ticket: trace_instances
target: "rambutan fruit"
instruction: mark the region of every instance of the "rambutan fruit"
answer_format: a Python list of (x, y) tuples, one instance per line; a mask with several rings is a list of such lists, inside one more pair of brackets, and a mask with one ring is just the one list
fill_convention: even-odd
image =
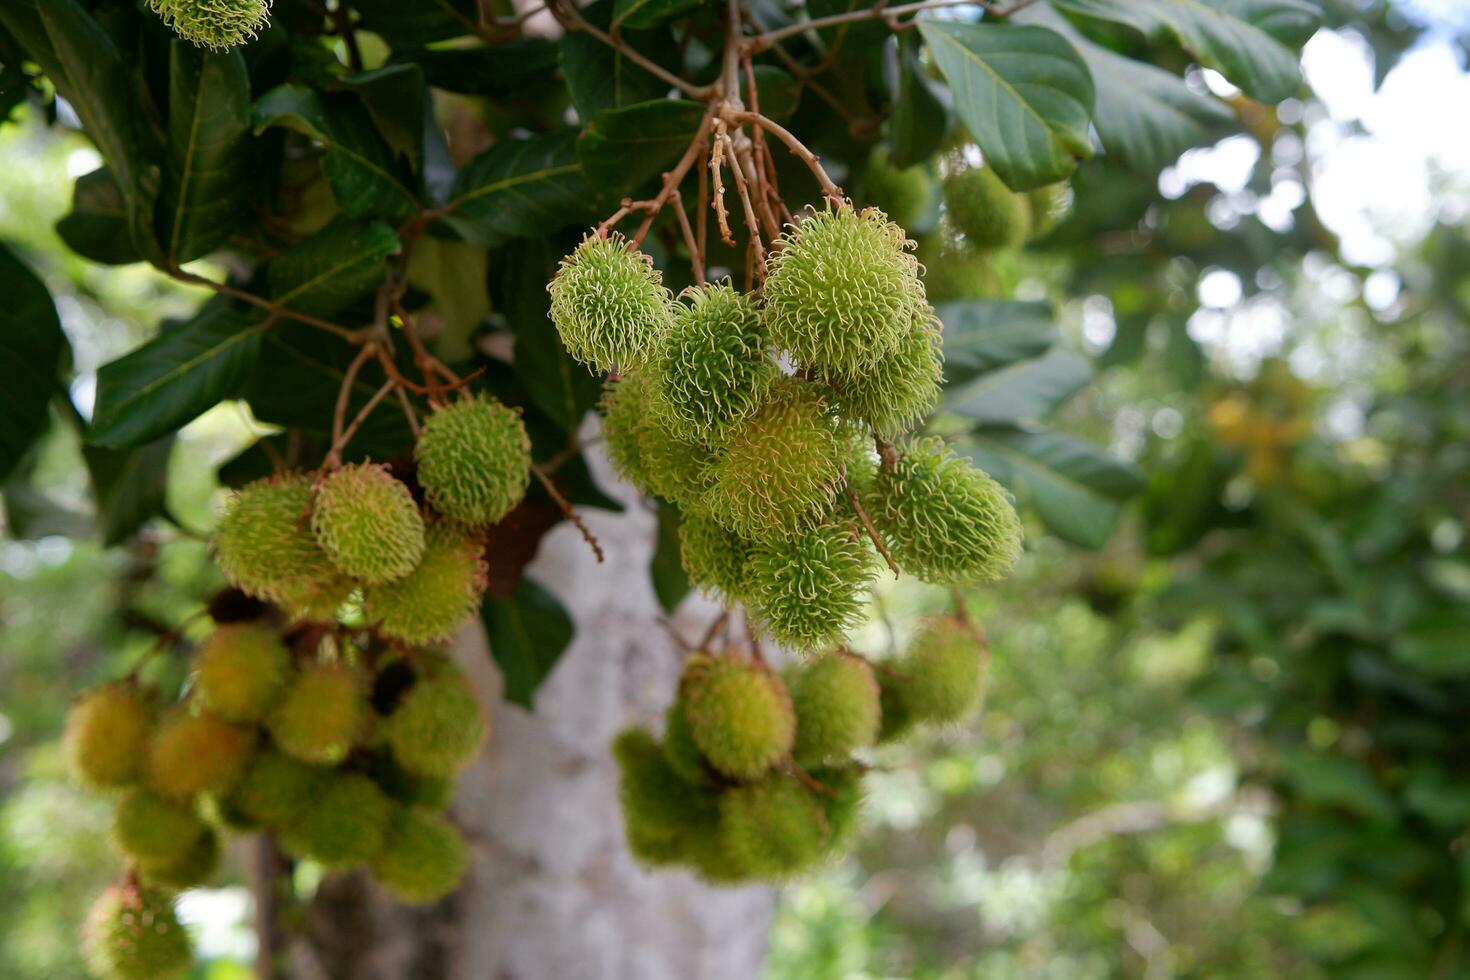
[(844, 418), (864, 420), (881, 437), (892, 441), (912, 425), (923, 420), (937, 405), (943, 379), (943, 358), (939, 325), (931, 315), (915, 321), (897, 349), (871, 370), (852, 376), (824, 375), (825, 379), (833, 390), (838, 411)]
[(137, 869), (143, 881), (148, 885), (175, 890), (181, 890), (196, 887), (205, 883), (218, 867), (221, 849), (218, 834), (212, 829), (207, 828), (186, 852), (171, 860), (138, 862)]
[(812, 791), (790, 776), (773, 772), (761, 781), (725, 790), (720, 799), (720, 840), (725, 850), (739, 866), (760, 877), (778, 879), (807, 868), (821, 859), (830, 838), (830, 830), (824, 810)]
[(530, 481), (531, 445), (519, 413), (490, 396), (476, 395), (461, 399), (435, 411), (425, 423), (414, 450), (418, 479), (430, 504), (442, 514), (474, 528), (498, 522), (522, 501)]
[(562, 259), (560, 267), (547, 287), (551, 295), (550, 316), (566, 349), (579, 361), (601, 371), (639, 366), (653, 359), (672, 322), (672, 299), (651, 259), (629, 246), (623, 235), (614, 232), (605, 236), (590, 235), (568, 256)]
[(134, 788), (121, 798), (115, 811), (111, 834), (113, 842), (121, 853), (133, 861), (167, 863), (180, 860), (190, 851), (207, 829), (191, 805), (168, 800), (146, 789)]
[(407, 576), (389, 583), (364, 589), (364, 612), (382, 635), (409, 645), (420, 646), (443, 641), (477, 613), (485, 587), (486, 566), (481, 556), (482, 542), (477, 536), (447, 521), (437, 521), (428, 525), (424, 552), (418, 564)]
[(82, 785), (99, 789), (127, 785), (135, 781), (143, 771), (148, 743), (155, 717), (154, 702), (135, 684), (128, 682), (108, 683), (86, 693), (75, 700), (67, 712), (62, 740), (70, 774)]
[(921, 224), (929, 210), (935, 189), (934, 183), (925, 167), (918, 164), (903, 168), (892, 165), (886, 146), (878, 145), (871, 151), (863, 182), (864, 200), (887, 214), (893, 222), (907, 229)]
[(281, 841), (286, 850), (295, 856), (314, 860), (331, 870), (344, 870), (359, 866), (376, 857), (382, 850), (392, 812), (392, 804), (371, 779), (355, 773), (334, 773), (326, 778), (313, 803), (302, 810), (296, 821), (281, 829)]
[(1010, 190), (993, 170), (988, 167), (959, 169), (944, 181), (943, 190), (948, 217), (952, 226), (964, 235), (967, 243), (973, 248), (984, 251), (1020, 246), (1031, 234), (1031, 219), (1030, 206), (1025, 196)]
[(691, 584), (728, 605), (743, 600), (747, 594), (746, 566), (753, 548), (751, 543), (703, 512), (694, 511), (685, 515), (679, 529), (681, 563)]
[(489, 733), (484, 708), (464, 675), (447, 660), (436, 665), (416, 680), (388, 717), (384, 726), (387, 742), (396, 761), (408, 772), (425, 776), (445, 778), (455, 775), (472, 761)]
[(709, 765), (732, 779), (748, 780), (757, 778), (790, 752), (795, 739), (795, 718), (789, 695), (779, 677), (763, 665), (731, 656), (691, 655), (687, 661), (680, 680), (680, 691), (692, 739)]
[(255, 722), (263, 718), (273, 705), (287, 682), (290, 670), (290, 654), (276, 632), (259, 623), (247, 622), (218, 626), (201, 644), (194, 661), (194, 694), (205, 708), (227, 721), (244, 723)]
[(301, 669), (267, 719), (267, 727), (276, 746), (288, 756), (312, 765), (337, 765), (367, 735), (372, 719), (366, 693), (366, 680), (359, 670), (346, 664), (316, 662)]
[(456, 889), (463, 879), (469, 863), (469, 851), (461, 833), (450, 821), (438, 814), (414, 807), (396, 806), (392, 811), (383, 845), (370, 864), (372, 875), (401, 901), (411, 904), (425, 904), (437, 901)]
[(874, 554), (866, 539), (859, 536), (856, 524), (828, 522), (792, 538), (763, 540), (755, 546), (746, 568), (751, 610), (762, 621), (764, 631), (776, 642), (800, 651), (835, 645), (861, 619), (865, 590), (876, 569)]
[(176, 917), (171, 897), (164, 891), (128, 883), (107, 888), (90, 907), (82, 932), (82, 953), (89, 969), (102, 980), (172, 980), (183, 975), (189, 968), (192, 958), (191, 944), (187, 933)]
[(654, 363), (652, 377), (657, 378), (657, 393), (650, 403), (671, 433), (694, 442), (719, 443), (734, 425), (752, 414), (778, 371), (764, 347), (760, 313), (750, 300), (725, 282), (686, 289), (675, 309), (673, 324)]
[(253, 730), (231, 724), (208, 712), (191, 713), (186, 706), (182, 705), (169, 712), (159, 723), (148, 746), (147, 781), (149, 786), (163, 796), (183, 801), (201, 793), (224, 795), (236, 784), (248, 765), (255, 750), (256, 736)]
[(178, 36), (198, 47), (221, 51), (249, 42), (270, 25), (271, 0), (148, 0), (149, 6)]
[(407, 487), (380, 465), (356, 464), (337, 469), (323, 482), (314, 503), (310, 524), (316, 537), (336, 568), (370, 586), (403, 578), (413, 570), (422, 555), (425, 541), (425, 522)]
[(713, 790), (687, 783), (673, 768), (657, 740), (643, 728), (629, 728), (619, 733), (613, 744), (612, 753), (619, 770), (619, 797), (630, 848), (636, 857), (648, 864), (667, 864), (682, 856), (682, 843), (689, 825), (702, 821), (712, 824), (717, 814)]
[(294, 822), (306, 808), (312, 805), (325, 777), (325, 770), (304, 763), (275, 750), (267, 750), (258, 754), (241, 779), (229, 803), (233, 808), (261, 827), (278, 830)]
[(928, 619), (911, 640), (902, 659), (895, 668), (904, 679), (894, 688), (907, 715), (918, 722), (946, 724), (961, 720), (978, 705), (984, 690), (984, 666), (979, 641), (974, 633), (964, 622), (953, 616), (942, 616)]
[(810, 659), (789, 669), (785, 676), (797, 719), (796, 739), (793, 754), (796, 763), (808, 769), (830, 763), (845, 761), (854, 751), (870, 746), (875, 742), (881, 720), (879, 687), (871, 667), (865, 660), (850, 654), (837, 652)]

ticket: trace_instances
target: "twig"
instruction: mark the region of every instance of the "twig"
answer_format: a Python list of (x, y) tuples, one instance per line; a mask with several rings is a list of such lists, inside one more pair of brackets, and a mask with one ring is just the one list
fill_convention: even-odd
[(717, 136), (713, 144), (709, 164), (712, 186), (712, 204), (715, 211), (722, 242), (733, 247), (736, 243), (728, 223), (728, 214), (724, 201), (724, 190), (721, 174), (721, 168), (725, 143)]
[(727, 118), (731, 121), (763, 127), (776, 136), (800, 159), (807, 165), (817, 179), (824, 195), (839, 202), (843, 197), (842, 190), (830, 177), (822, 167), (818, 157), (785, 127), (765, 116), (758, 113), (742, 111), (727, 112)]
[(341, 465), (338, 450), (342, 442), (346, 412), (350, 401), (351, 390), (357, 375), (368, 359), (372, 357), (377, 349), (376, 344), (369, 342), (362, 347), (345, 371), (334, 409), (332, 423), (332, 451), (328, 453), (323, 465), (324, 473)]
[(684, 155), (671, 171), (664, 174), (663, 185), (658, 195), (652, 200), (649, 212), (635, 234), (633, 240), (634, 244), (640, 245), (646, 236), (657, 213), (671, 196), (690, 169), (701, 156), (714, 117), (711, 110), (705, 114), (695, 135)]
[(837, 791), (816, 780), (801, 767), (795, 763), (794, 759), (788, 756), (786, 761), (791, 774), (810, 790), (825, 796), (837, 796)]
[(845, 483), (845, 489), (846, 493), (856, 512), (868, 536), (893, 573), (897, 578), (901, 574), (900, 570), (871, 520), (858, 495), (850, 483)]
[(183, 283), (205, 287), (227, 296), (249, 303), (267, 311), (274, 318), (292, 319), (335, 334), (353, 343), (362, 343), (362, 332), (350, 330), (320, 318), (283, 307), (272, 301), (241, 289), (190, 273), (175, 265), (165, 270), (171, 277)]
[(364, 61), (357, 39), (350, 11), (345, 0), (337, 0), (331, 12), (337, 34), (343, 41), (347, 51), (350, 69), (354, 74), (364, 71)]
[(701, 640), (697, 649), (707, 650), (720, 630), (728, 621), (730, 614), (729, 609), (724, 609), (711, 623)]
[(749, 234), (749, 243), (748, 247), (753, 254), (758, 278), (763, 282), (766, 274), (765, 251), (761, 238), (761, 232), (749, 191), (747, 180), (742, 168), (732, 140), (728, 133), (722, 132), (718, 138), (725, 146), (731, 159), (731, 171), (735, 179), (738, 195), (741, 202)]
[(598, 541), (562, 494), (557, 489), (551, 479), (539, 466), (533, 465), (530, 470), (561, 510), (565, 518), (576, 526), (584, 539), (593, 550), (598, 563), (605, 562), (605, 555)]
[(690, 255), (692, 273), (695, 283), (699, 285), (705, 284), (706, 280), (703, 255), (699, 243), (696, 239), (687, 214), (684, 208), (681, 195), (676, 189), (671, 196), (677, 220)]
[(406, 390), (401, 386), (395, 385), (394, 389), (401, 404), (408, 424), (415, 441), (419, 438), (421, 430), (420, 423), (409, 399)]
[(189, 627), (201, 618), (209, 614), (208, 607), (194, 611), (176, 626), (157, 636), (125, 676), (125, 680), (135, 682), (148, 661), (167, 647), (178, 641)]
[(596, 27), (583, 18), (574, 5), (563, 0), (547, 4), (548, 9), (566, 30), (584, 32), (617, 51), (629, 60), (657, 78), (678, 89), (691, 99), (706, 100), (713, 94), (714, 86), (694, 84), (668, 71), (642, 54), (625, 42)]
[(368, 416), (389, 393), (394, 390), (403, 390), (390, 378), (378, 390), (359, 411), (334, 444), (327, 458), (340, 461), (341, 452), (355, 435), (365, 421)]

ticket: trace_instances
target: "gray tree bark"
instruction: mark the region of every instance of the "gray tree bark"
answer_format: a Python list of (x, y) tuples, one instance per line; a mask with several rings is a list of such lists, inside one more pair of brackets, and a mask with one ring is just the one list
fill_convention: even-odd
[[(478, 626), (464, 631), (454, 652), (489, 706), (492, 734), (485, 751), (461, 779), (453, 812), (472, 844), (473, 867), (462, 890), (433, 909), (404, 910), (360, 875), (327, 880), (307, 914), (306, 941), (294, 951), (294, 976), (355, 980), (750, 980), (760, 974), (775, 893), (766, 887), (712, 888), (683, 871), (647, 870), (634, 863), (625, 845), (609, 743), (620, 728), (635, 722), (659, 730), (664, 708), (672, 697), (681, 661), (666, 631), (646, 570), (656, 538), (655, 516), (596, 460), (590, 460), (601, 485), (617, 488), (628, 510), (621, 514), (585, 510), (583, 516), (607, 554), (599, 566), (575, 528), (564, 522), (547, 536), (527, 573), (557, 595), (575, 618), (577, 636), (537, 696), (532, 713), (500, 700), (500, 679)], [(676, 616), (675, 629), (695, 640), (715, 609), (691, 596)]]

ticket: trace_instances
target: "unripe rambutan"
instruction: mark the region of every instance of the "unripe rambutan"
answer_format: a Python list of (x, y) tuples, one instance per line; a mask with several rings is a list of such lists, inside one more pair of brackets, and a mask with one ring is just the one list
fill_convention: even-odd
[(812, 779), (830, 792), (815, 794), (826, 817), (829, 829), (828, 852), (846, 848), (859, 829), (862, 809), (866, 797), (861, 768), (855, 764), (839, 767), (814, 769), (809, 774)]
[(1030, 208), (1026, 197), (1010, 190), (993, 170), (987, 167), (961, 169), (947, 178), (943, 187), (948, 217), (955, 229), (962, 233), (970, 247), (984, 251), (1019, 246), (1028, 239), (1031, 229)]
[(877, 744), (886, 744), (907, 736), (919, 722), (907, 708), (902, 689), (908, 682), (907, 676), (899, 674), (897, 665), (876, 673), (880, 688), (881, 721)]
[(689, 826), (681, 841), (682, 857), (702, 880), (710, 884), (722, 886), (733, 886), (749, 882), (758, 875), (726, 848), (722, 831), (723, 821), (718, 818), (712, 822)]
[(747, 780), (757, 778), (791, 751), (795, 735), (795, 718), (789, 696), (778, 676), (764, 666), (730, 656), (692, 655), (687, 659), (679, 687), (693, 741), (709, 764), (729, 778)]
[(959, 300), (992, 298), (999, 296), (1003, 291), (1001, 280), (994, 267), (989, 253), (973, 249), (961, 243), (948, 243), (936, 246), (930, 250), (921, 245), (921, 256), (924, 266), (924, 279), (928, 300), (935, 304)]
[(405, 577), (391, 583), (366, 588), (364, 598), (364, 611), (382, 635), (410, 645), (421, 646), (445, 640), (477, 612), (485, 587), (486, 566), (481, 557), (482, 543), (478, 537), (444, 520), (429, 524), (423, 555), (415, 569)]
[(519, 504), (524, 496), (530, 479), (531, 445), (519, 413), (487, 395), (466, 397), (434, 412), (425, 424), (414, 449), (418, 479), (430, 504), (440, 513), (473, 527), (496, 523)]
[(234, 494), (221, 517), (212, 541), (216, 562), (231, 584), (253, 597), (275, 603), (293, 615), (315, 621), (331, 620), (350, 593), (354, 584), (334, 567), (310, 530), (307, 515), (311, 494), (311, 478), (298, 473), (253, 482)]
[(110, 788), (129, 784), (136, 780), (143, 770), (155, 714), (152, 700), (134, 683), (121, 682), (107, 684), (81, 695), (68, 710), (62, 739), (70, 773), (82, 785), (95, 788)]
[(230, 801), (232, 807), (261, 827), (278, 830), (294, 822), (306, 808), (312, 805), (325, 777), (324, 770), (306, 764), (274, 750), (268, 750), (260, 753), (241, 779)]
[(704, 444), (681, 438), (673, 433), (656, 415), (643, 427), (640, 457), (652, 492), (685, 508), (696, 509), (707, 499), (715, 482), (717, 456)]
[(718, 444), (735, 424), (753, 413), (778, 370), (764, 349), (761, 316), (750, 300), (725, 282), (686, 289), (675, 307), (673, 326), (664, 341), (653, 369), (658, 391), (651, 404), (671, 432), (691, 440)]
[(879, 436), (891, 440), (896, 438), (908, 427), (923, 420), (938, 403), (943, 377), (943, 360), (940, 329), (932, 314), (916, 321), (896, 351), (869, 371), (853, 376), (826, 375), (825, 379), (833, 389), (839, 413), (845, 418), (865, 420)]
[(134, 861), (167, 863), (179, 860), (190, 851), (207, 829), (192, 806), (165, 799), (145, 789), (135, 788), (122, 797), (114, 814), (111, 836), (114, 844), (121, 853)]
[(1031, 235), (1033, 239), (1042, 237), (1058, 224), (1066, 214), (1069, 204), (1068, 186), (1064, 181), (1031, 190), (1026, 195), (1031, 218)]
[(872, 150), (864, 179), (864, 197), (867, 202), (884, 212), (897, 224), (910, 229), (923, 221), (929, 209), (935, 185), (922, 164), (899, 169), (891, 164), (887, 148), (879, 144)]
[(911, 442), (893, 467), (881, 470), (871, 489), (870, 515), (900, 567), (933, 584), (961, 584), (999, 580), (1007, 574), (1021, 553), (1021, 524), (1005, 490), (981, 470), (953, 454), (938, 438)]
[(697, 506), (713, 482), (713, 454), (702, 444), (675, 436), (652, 407), (657, 395), (648, 372), (638, 372), (609, 385), (602, 399), (603, 433), (610, 458), (616, 470), (643, 493), (660, 496), (687, 506)]
[(754, 549), (746, 569), (751, 609), (763, 622), (763, 630), (776, 642), (795, 649), (808, 650), (837, 644), (847, 630), (861, 621), (865, 588), (875, 572), (874, 555), (865, 538), (860, 538), (855, 525), (830, 521), (794, 538), (761, 541)]
[(371, 779), (355, 773), (339, 773), (328, 777), (313, 803), (302, 811), (296, 821), (282, 829), (281, 840), (286, 850), (295, 856), (314, 860), (331, 870), (344, 870), (364, 864), (378, 855), (383, 845), (393, 806)]
[(830, 839), (830, 832), (825, 813), (812, 792), (791, 776), (772, 774), (759, 782), (726, 790), (720, 801), (720, 838), (725, 850), (738, 865), (761, 877), (780, 878), (810, 866), (820, 859)]
[(256, 741), (254, 731), (231, 724), (207, 712), (192, 714), (183, 705), (163, 717), (154, 733), (148, 747), (147, 782), (150, 787), (164, 796), (182, 800), (203, 793), (224, 795), (235, 785), (251, 760)]
[(856, 750), (874, 744), (880, 724), (880, 701), (879, 688), (872, 669), (864, 659), (846, 653), (830, 653), (794, 666), (786, 673), (786, 681), (796, 714), (797, 728), (793, 757), (798, 765), (809, 768), (844, 760)]
[(425, 538), (425, 522), (406, 485), (393, 478), (385, 467), (369, 464), (355, 464), (336, 470), (323, 483), (314, 502), (311, 521), (314, 534), (335, 566), (369, 586), (402, 578), (413, 570), (423, 553)]
[(366, 682), (361, 672), (345, 663), (312, 663), (300, 671), (267, 719), (267, 727), (276, 746), (287, 755), (311, 765), (336, 765), (366, 736), (371, 722), (371, 710), (366, 697)]
[(901, 699), (906, 714), (916, 721), (943, 724), (959, 721), (976, 707), (983, 693), (984, 671), (979, 643), (973, 631), (953, 615), (929, 619), (911, 641), (896, 669), (904, 679), (896, 687), (896, 694)]
[(194, 693), (204, 707), (227, 721), (246, 723), (259, 721), (270, 710), (286, 683), (290, 669), (290, 654), (275, 631), (257, 623), (219, 625), (201, 645), (194, 662)]
[(212, 829), (206, 829), (189, 850), (173, 860), (163, 861), (138, 861), (138, 871), (143, 881), (149, 885), (174, 890), (182, 890), (204, 884), (219, 866), (220, 844), (218, 836)]
[(424, 904), (437, 901), (456, 889), (462, 880), (468, 867), (469, 853), (462, 835), (450, 821), (439, 815), (417, 808), (398, 806), (393, 809), (383, 846), (370, 865), (373, 876), (401, 901), (412, 904)]
[(149, 6), (180, 37), (197, 46), (219, 51), (249, 42), (269, 26), (271, 0), (149, 0)]
[(896, 349), (915, 318), (924, 314), (927, 304), (915, 257), (902, 229), (874, 207), (858, 212), (847, 204), (812, 213), (786, 231), (768, 261), (769, 274), (763, 288), (765, 320), (770, 341), (789, 352), (800, 366), (852, 375), (871, 368)]
[(451, 663), (443, 662), (419, 678), (403, 697), (386, 721), (385, 734), (395, 760), (410, 773), (442, 778), (455, 775), (472, 761), (489, 733), (484, 709), (466, 678)]
[(614, 232), (605, 237), (589, 234), (573, 253), (561, 260), (560, 267), (548, 286), (551, 297), (550, 314), (564, 346), (579, 361), (602, 371), (639, 366), (653, 359), (672, 321), (672, 299), (651, 259), (629, 246), (621, 234)]
[(715, 782), (714, 772), (705, 760), (693, 738), (685, 707), (685, 700), (682, 694), (677, 695), (666, 711), (664, 732), (660, 748), (671, 769), (684, 781), (698, 787), (708, 787)]
[(630, 482), (642, 493), (653, 494), (652, 484), (642, 457), (642, 445), (650, 413), (649, 400), (650, 383), (642, 372), (624, 375), (620, 380), (608, 382), (600, 402), (604, 442), (609, 458), (617, 472)]
[(674, 770), (660, 745), (649, 732), (640, 728), (629, 728), (619, 733), (613, 744), (612, 753), (619, 770), (619, 797), (630, 848), (636, 857), (648, 864), (665, 864), (679, 859), (687, 829), (698, 822), (713, 825), (717, 812), (713, 790), (688, 783)]
[(713, 466), (714, 482), (705, 500), (712, 515), (724, 525), (753, 540), (799, 533), (819, 523), (835, 501), (843, 471), (842, 443), (817, 386), (791, 377), (777, 380), (758, 412), (735, 429), (722, 455)]
[(176, 917), (171, 897), (165, 892), (128, 883), (109, 888), (100, 895), (91, 907), (82, 932), (82, 952), (88, 967), (94, 975), (105, 980), (170, 980), (183, 975), (191, 965), (192, 953), (188, 935)]
[(751, 543), (704, 513), (697, 511), (686, 514), (679, 528), (681, 562), (691, 584), (729, 605), (746, 598), (748, 578), (746, 568), (753, 547)]

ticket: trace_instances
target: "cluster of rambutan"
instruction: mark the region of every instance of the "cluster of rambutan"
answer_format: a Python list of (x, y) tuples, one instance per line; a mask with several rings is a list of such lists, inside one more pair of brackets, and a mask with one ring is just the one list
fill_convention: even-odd
[(864, 764), (854, 757), (877, 743), (901, 737), (921, 723), (946, 724), (962, 719), (979, 704), (983, 689), (983, 658), (976, 633), (954, 616), (926, 621), (901, 658), (879, 665), (846, 651), (833, 651), (796, 663), (782, 674), (729, 648), (717, 654), (695, 653), (687, 657), (676, 699), (667, 712), (662, 740), (640, 727), (623, 731), (614, 746), (627, 839), (636, 858), (652, 866), (683, 865), (710, 882), (725, 884), (779, 879), (801, 871), (848, 845), (863, 799)]
[(441, 813), (451, 797), (451, 778), (475, 756), (488, 731), (483, 709), (464, 676), (440, 655), (369, 652), (309, 626), (293, 628), (291, 647), (265, 619), (219, 623), (198, 648), (185, 695), (165, 708), (158, 693), (131, 679), (106, 684), (81, 696), (68, 713), (63, 742), (72, 773), (84, 786), (116, 796), (111, 841), (128, 866), (125, 880), (99, 897), (83, 930), (86, 957), (95, 974), (108, 980), (157, 980), (182, 974), (190, 962), (189, 942), (173, 913), (172, 893), (205, 883), (216, 867), (224, 833), (273, 832), (286, 853), (336, 871), (366, 866), (383, 885), (405, 902), (435, 901), (456, 887), (467, 866), (467, 850), (459, 832)]

